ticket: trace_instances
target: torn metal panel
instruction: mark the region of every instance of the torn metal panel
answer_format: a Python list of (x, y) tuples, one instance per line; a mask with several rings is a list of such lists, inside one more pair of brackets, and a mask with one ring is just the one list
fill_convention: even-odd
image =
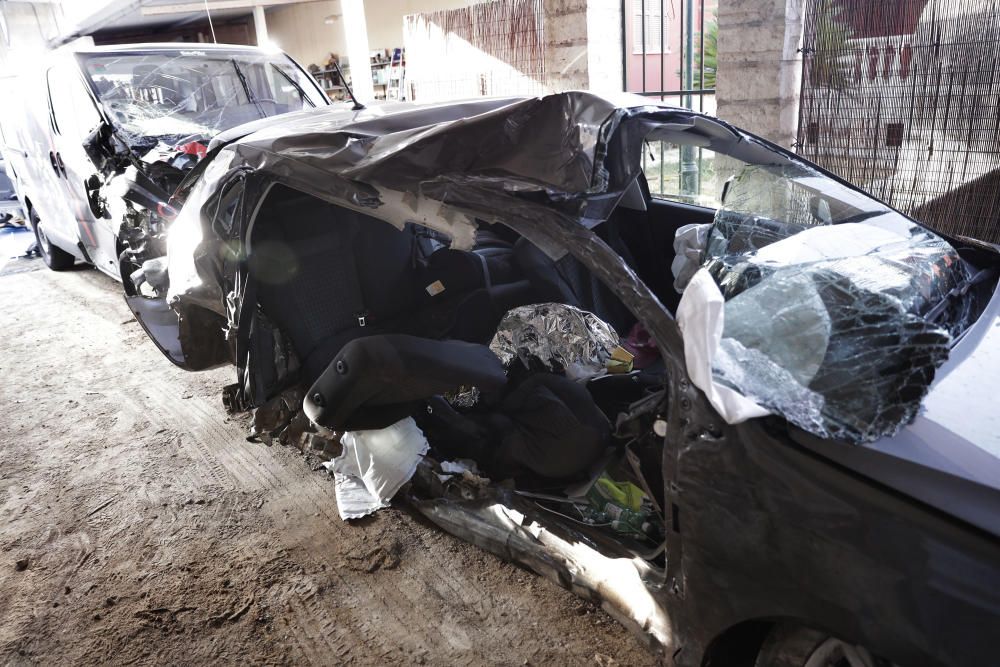
[[(221, 312), (226, 297), (218, 292), (220, 259), (232, 241), (212, 232), (211, 196), (227, 172), (241, 169), (345, 207), (361, 211), (399, 227), (413, 221), (450, 236), (455, 247), (467, 247), (473, 242), (477, 219), (509, 225), (555, 257), (570, 251), (602, 278), (630, 293), (626, 305), (659, 320), (657, 341), (679, 340), (676, 326), (630, 268), (578, 221), (584, 213), (593, 221), (607, 216), (638, 173), (638, 163), (616, 152), (609, 158), (609, 146), (628, 142), (631, 155), (638, 155), (644, 136), (662, 120), (691, 119), (691, 113), (646, 106), (626, 111), (595, 95), (569, 92), (540, 99), (483, 101), (470, 106), (480, 114), (467, 118), (470, 105), (435, 106), (385, 115), (373, 109), (350, 113), (325, 111), (269, 124), (219, 151), (206, 170), (197, 169), (179, 191), (186, 197), (185, 209), (175, 225), (179, 237), (176, 276), (172, 265), (170, 302), (186, 299)], [(744, 136), (726, 128), (710, 141), (740, 144)], [(252, 204), (242, 224), (251, 227)], [(247, 228), (237, 241), (246, 241), (252, 230)]]
[(661, 656), (669, 655), (674, 647), (674, 635), (669, 616), (656, 598), (656, 573), (647, 562), (637, 557), (607, 557), (582, 538), (556, 532), (532, 520), (507, 503), (487, 500), (454, 501), (450, 500), (414, 500), (410, 502), (431, 521), (447, 532), (487, 550), (506, 560), (519, 564), (589, 600), (599, 603), (601, 607)]

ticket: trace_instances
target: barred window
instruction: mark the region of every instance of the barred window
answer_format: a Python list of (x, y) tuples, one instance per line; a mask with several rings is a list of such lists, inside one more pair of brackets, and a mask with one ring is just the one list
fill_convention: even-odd
[[(632, 26), (633, 54), (661, 54), (661, 41), (664, 52), (668, 52), (669, 48), (666, 42), (666, 28), (663, 13), (663, 0), (632, 0)], [(643, 48), (643, 37), (645, 37), (645, 48)]]

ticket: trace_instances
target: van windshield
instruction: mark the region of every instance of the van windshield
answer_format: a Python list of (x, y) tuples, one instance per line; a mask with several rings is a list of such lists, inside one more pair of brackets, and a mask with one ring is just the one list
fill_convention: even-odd
[(304, 73), (285, 55), (231, 52), (180, 51), (170, 53), (82, 55), (84, 69), (93, 85), (99, 100), (130, 146), (135, 149), (151, 148), (159, 143), (176, 144), (186, 141), (204, 141), (229, 128), (258, 119), (326, 104), (324, 96)]

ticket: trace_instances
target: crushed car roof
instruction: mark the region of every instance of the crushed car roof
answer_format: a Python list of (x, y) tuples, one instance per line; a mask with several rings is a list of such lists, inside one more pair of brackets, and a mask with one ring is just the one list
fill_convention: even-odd
[[(613, 99), (578, 91), (537, 98), (508, 98), (425, 105), (390, 104), (354, 111), (339, 107), (311, 110), (236, 128), (215, 138), (210, 149), (228, 142), (229, 164), (269, 172), (285, 183), (325, 200), (358, 208), (400, 227), (407, 221), (414, 221), (453, 236), (457, 248), (471, 246), (475, 227), (472, 217), (492, 222), (496, 220), (495, 196), (529, 198), (592, 226), (606, 218), (638, 174), (641, 166), (633, 159), (646, 139), (698, 135), (699, 146), (758, 163), (785, 164), (788, 158), (725, 123), (685, 109), (653, 104), (641, 97), (626, 95)], [(447, 216), (416, 208), (415, 192), (449, 210)], [(658, 135), (647, 136), (655, 126)]]

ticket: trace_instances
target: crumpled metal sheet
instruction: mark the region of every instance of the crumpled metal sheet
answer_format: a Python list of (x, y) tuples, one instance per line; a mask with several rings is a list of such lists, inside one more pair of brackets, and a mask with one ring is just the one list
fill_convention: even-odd
[[(411, 222), (445, 233), (457, 249), (472, 246), (478, 222), (506, 224), (554, 259), (570, 252), (607, 285), (614, 285), (625, 306), (644, 321), (671, 373), (683, 374), (683, 360), (669, 352), (683, 347), (675, 321), (626, 262), (590, 230), (609, 216), (638, 175), (644, 142), (665, 128), (698, 133), (701, 146), (745, 160), (785, 161), (789, 158), (726, 123), (636, 97), (613, 100), (578, 91), (537, 98), (494, 99), (430, 106), (388, 104), (356, 111), (335, 107), (264, 120), (217, 135), (207, 157), (186, 177), (171, 203), (184, 206), (171, 231), (169, 301), (175, 309), (188, 302), (229, 317), (229, 333), (236, 332), (247, 279), (239, 261), (251, 252), (247, 237), (256, 203), (272, 182), (276, 182), (346, 208), (357, 210), (401, 228)], [(243, 200), (234, 219), (219, 221), (220, 198), (232, 176), (246, 174)]]
[(609, 324), (589, 312), (562, 303), (544, 303), (515, 308), (508, 312), (501, 321), (489, 346), (507, 368), (517, 358), (529, 369), (539, 363), (552, 372), (565, 372), (567, 376), (577, 379), (591, 377), (603, 373), (613, 350), (619, 346), (619, 337)]
[[(568, 92), (539, 98), (495, 99), (423, 107), (386, 105), (350, 112), (336, 107), (255, 122), (253, 134), (224, 133), (225, 149), (209, 156), (212, 174), (197, 168), (178, 189), (177, 197), (200, 221), (201, 230), (184, 232), (193, 243), (184, 250), (197, 261), (169, 269), (182, 286), (171, 288), (171, 297), (198, 301), (200, 305), (225, 299), (216, 289), (220, 276), (234, 270), (224, 261), (245, 251), (242, 237), (222, 237), (212, 226), (217, 190), (225, 185), (223, 175), (242, 169), (277, 181), (318, 198), (362, 212), (401, 228), (411, 222), (442, 232), (452, 239), (452, 247), (466, 249), (473, 245), (478, 220), (514, 227), (549, 255), (558, 259), (576, 244), (581, 255), (595, 252), (567, 236), (588, 236), (585, 231), (607, 217), (640, 171), (639, 157), (645, 137), (665, 123), (711, 133), (708, 148), (736, 144), (738, 153), (771, 151), (732, 128), (684, 110), (656, 106), (634, 97), (627, 108), (592, 93)], [(633, 290), (634, 274), (615, 278), (623, 289)], [(206, 180), (214, 175), (215, 184), (201, 186), (202, 172)], [(643, 303), (625, 303), (642, 311)], [(209, 147), (218, 150), (223, 143), (214, 141)], [(676, 330), (666, 338), (679, 339)]]
[[(917, 320), (894, 319), (898, 327), (882, 333), (930, 343), (911, 374), (892, 385), (879, 376), (866, 386), (873, 391), (907, 390), (905, 410), (866, 398), (866, 404), (884, 408), (878, 429), (868, 428), (871, 417), (826, 430), (826, 434), (862, 442), (893, 431), (911, 417), (949, 343), (918, 331), (923, 305), (933, 306), (950, 287), (946, 280), (958, 255), (937, 237), (857, 191), (822, 174), (726, 124), (687, 111), (651, 105), (637, 99), (621, 104), (589, 93), (576, 92), (524, 99), (484, 100), (443, 106), (372, 108), (350, 113), (338, 108), (262, 122), (247, 137), (227, 136), (227, 145), (196, 168), (179, 191), (188, 198), (171, 234), (170, 303), (192, 302), (222, 314), (231, 289), (239, 294), (243, 284), (235, 259), (248, 255), (246, 228), (262, 192), (274, 181), (400, 227), (411, 222), (443, 232), (460, 248), (472, 245), (478, 221), (506, 224), (555, 259), (569, 251), (606, 284), (613, 285), (624, 304), (648, 326), (672, 374), (683, 375), (682, 342), (675, 322), (622, 258), (590, 230), (607, 217), (638, 174), (643, 142), (665, 133), (694, 132), (706, 148), (754, 166), (731, 186), (708, 239), (707, 263), (728, 299), (790, 262), (768, 257), (767, 247), (821, 222), (850, 223), (838, 209), (827, 210), (808, 197), (794, 196), (774, 175), (805, 180), (822, 198), (841, 199), (876, 217), (861, 222), (900, 234), (928, 234), (929, 244), (909, 243), (898, 255), (879, 250), (881, 282), (865, 285), (864, 279), (874, 276), (866, 252), (820, 259), (863, 291), (845, 295), (862, 307), (871, 293), (894, 297), (905, 312), (915, 312)], [(242, 216), (237, 224), (213, 226), (219, 195), (230, 175), (248, 172)], [(846, 402), (851, 385), (827, 374), (826, 385)], [(829, 280), (820, 293), (835, 298), (842, 283)], [(912, 260), (932, 270), (907, 275), (905, 265)], [(768, 218), (769, 211), (781, 212), (777, 227)], [(835, 347), (844, 351), (853, 343), (846, 338)], [(228, 312), (232, 330), (238, 313)]]

